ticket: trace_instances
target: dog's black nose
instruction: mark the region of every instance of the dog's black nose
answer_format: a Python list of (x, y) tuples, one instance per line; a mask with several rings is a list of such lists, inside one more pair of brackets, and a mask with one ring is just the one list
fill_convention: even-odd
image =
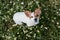
[(34, 21), (37, 22), (37, 18), (35, 18)]

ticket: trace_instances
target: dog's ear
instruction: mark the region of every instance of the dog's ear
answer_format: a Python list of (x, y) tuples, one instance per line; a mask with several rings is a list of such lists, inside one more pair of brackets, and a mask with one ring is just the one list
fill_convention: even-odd
[(27, 17), (31, 17), (31, 12), (29, 11), (25, 11), (25, 14)]
[(41, 13), (41, 11), (38, 7), (34, 12), (35, 17), (39, 16)]
[(38, 7), (34, 12), (38, 14), (40, 13), (41, 15), (41, 11)]

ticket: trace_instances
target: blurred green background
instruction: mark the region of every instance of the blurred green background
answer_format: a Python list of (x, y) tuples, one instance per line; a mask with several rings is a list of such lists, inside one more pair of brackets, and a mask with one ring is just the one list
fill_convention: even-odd
[[(60, 40), (60, 0), (0, 0), (0, 40)], [(28, 27), (25, 25), (19, 26), (21, 25), (15, 26), (11, 26), (14, 24), (15, 24), (12, 18), (13, 18), (13, 14), (17, 12), (26, 11), (24, 10), (29, 10), (33, 12), (34, 11), (36, 7), (40, 7), (42, 12), (40, 18), (40, 22), (39, 20), (40, 23), (38, 25), (30, 27)]]

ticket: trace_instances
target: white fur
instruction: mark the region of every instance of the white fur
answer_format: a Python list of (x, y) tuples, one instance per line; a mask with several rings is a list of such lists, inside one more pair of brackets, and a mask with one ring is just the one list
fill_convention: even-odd
[(34, 18), (34, 12), (31, 13), (31, 16), (33, 16), (33, 18), (30, 18), (26, 16), (24, 12), (18, 12), (13, 15), (13, 19), (15, 23), (21, 25), (22, 23), (26, 23), (28, 27), (29, 26), (33, 26), (39, 23), (39, 16), (37, 19), (38, 21), (36, 23), (34, 20), (35, 16)]

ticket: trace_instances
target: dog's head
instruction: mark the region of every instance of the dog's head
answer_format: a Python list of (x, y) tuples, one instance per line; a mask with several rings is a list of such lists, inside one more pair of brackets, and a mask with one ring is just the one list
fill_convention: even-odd
[(41, 13), (41, 11), (38, 7), (34, 12), (34, 18), (35, 16), (34, 21), (37, 22), (38, 21)]
[(35, 17), (31, 16), (31, 12), (29, 11), (25, 11), (26, 16), (30, 18), (33, 18), (36, 23), (39, 18), (41, 13), (41, 11), (38, 7), (37, 10), (36, 8), (34, 12), (34, 16)]

